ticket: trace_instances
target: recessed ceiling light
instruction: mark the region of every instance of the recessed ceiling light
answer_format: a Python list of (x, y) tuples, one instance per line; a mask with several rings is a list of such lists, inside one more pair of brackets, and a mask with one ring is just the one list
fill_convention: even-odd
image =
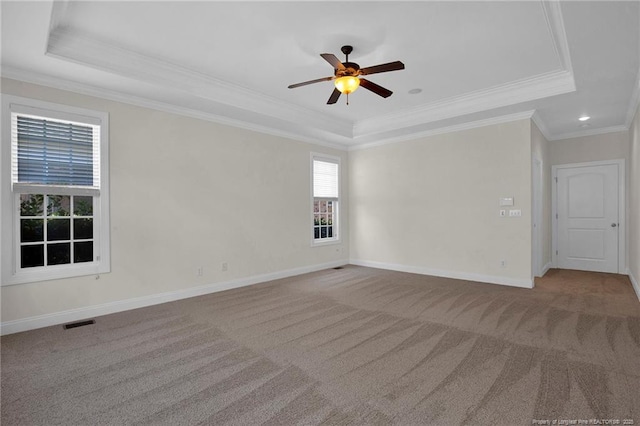
[(584, 121), (582, 122), (589, 120), (590, 118), (590, 116), (581, 116), (580, 118), (579, 116), (579, 121)]
[(422, 92), (422, 89), (418, 88), (416, 88), (409, 90), (408, 94), (418, 94)]

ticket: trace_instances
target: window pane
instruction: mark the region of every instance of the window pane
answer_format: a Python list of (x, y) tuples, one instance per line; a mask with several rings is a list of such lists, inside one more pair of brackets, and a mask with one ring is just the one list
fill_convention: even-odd
[(27, 242), (34, 242), (43, 241), (44, 237), (44, 219), (21, 219), (20, 224), (20, 241), (24, 243)]
[(43, 214), (44, 196), (40, 194), (21, 194), (20, 197), (21, 212), (21, 216), (42, 216)]
[(79, 216), (93, 216), (93, 197), (87, 196), (74, 196), (74, 215)]
[(48, 195), (47, 198), (48, 202), (47, 209), (47, 216), (69, 216), (70, 206), (70, 196), (52, 195)]
[(76, 216), (93, 216), (93, 197), (81, 197), (75, 196), (77, 197), (73, 197), (73, 214)]
[(27, 268), (31, 267), (44, 266), (44, 245), (30, 245), (26, 246), (21, 246), (21, 268)]
[(74, 263), (89, 262), (93, 260), (93, 241), (88, 241), (86, 242), (78, 242), (74, 243)]
[(47, 219), (47, 241), (70, 240), (70, 219)]
[(47, 264), (50, 265), (62, 264), (66, 264), (70, 263), (70, 243), (60, 243), (56, 244), (47, 244)]
[(320, 231), (319, 227), (315, 227), (314, 230), (314, 237), (315, 239), (319, 239), (320, 237)]
[(322, 228), (321, 226), (321, 238), (327, 238), (327, 227), (323, 226)]
[(89, 239), (93, 238), (93, 219), (86, 218), (88, 219), (74, 219), (73, 223), (74, 229), (74, 239)]
[(328, 237), (331, 238), (333, 237), (333, 230), (331, 226), (329, 226), (328, 229)]
[(326, 201), (320, 201), (320, 212), (322, 213), (326, 213)]
[(319, 213), (319, 201), (314, 201), (314, 213)]

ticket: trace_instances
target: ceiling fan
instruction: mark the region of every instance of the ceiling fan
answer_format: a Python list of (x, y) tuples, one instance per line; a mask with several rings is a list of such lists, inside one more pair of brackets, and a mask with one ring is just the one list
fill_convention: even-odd
[(335, 88), (328, 100), (326, 104), (335, 104), (342, 93), (347, 95), (347, 106), (348, 104), (348, 95), (353, 92), (360, 86), (371, 91), (376, 94), (385, 98), (389, 97), (393, 92), (370, 81), (359, 76), (392, 71), (401, 70), (405, 68), (404, 64), (399, 61), (392, 62), (364, 68), (361, 68), (357, 63), (349, 62), (349, 54), (353, 51), (353, 46), (345, 45), (340, 49), (346, 56), (346, 60), (343, 64), (335, 55), (328, 53), (324, 53), (320, 55), (322, 57), (334, 67), (334, 76), (317, 79), (291, 85), (287, 87), (291, 89), (320, 82), (334, 80)]

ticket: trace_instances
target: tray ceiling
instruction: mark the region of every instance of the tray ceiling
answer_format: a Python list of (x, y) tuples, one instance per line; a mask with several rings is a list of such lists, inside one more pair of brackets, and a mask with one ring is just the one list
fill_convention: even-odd
[[(638, 89), (640, 12), (638, 2), (334, 2), (2, 2), (2, 76), (50, 85), (318, 143), (347, 147), (404, 139), (424, 134), (509, 118), (532, 115), (549, 139), (626, 129), (637, 104)], [(355, 46), (349, 60), (365, 66), (398, 60), (405, 62), (406, 70), (369, 76), (371, 80), (395, 92), (385, 100), (361, 88), (350, 96), (348, 107), (342, 97), (336, 105), (325, 105), (333, 87), (331, 81), (289, 90), (288, 84), (333, 75), (333, 70), (318, 54), (328, 52), (344, 59), (339, 49), (344, 43)], [(586, 128), (576, 119), (583, 113), (593, 117)]]

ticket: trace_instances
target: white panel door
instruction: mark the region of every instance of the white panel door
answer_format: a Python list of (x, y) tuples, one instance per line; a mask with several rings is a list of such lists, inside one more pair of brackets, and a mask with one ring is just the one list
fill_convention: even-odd
[(617, 273), (618, 271), (619, 206), (618, 199), (618, 164), (557, 169), (558, 255), (558, 268)]

